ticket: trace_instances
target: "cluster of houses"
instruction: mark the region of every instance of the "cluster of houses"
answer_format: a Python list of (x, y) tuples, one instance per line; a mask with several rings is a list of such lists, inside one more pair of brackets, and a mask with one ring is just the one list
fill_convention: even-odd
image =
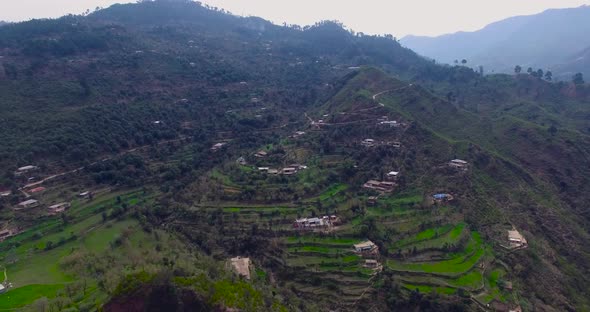
[(307, 166), (298, 164), (294, 164), (287, 167), (280, 169), (273, 169), (269, 167), (258, 167), (258, 171), (263, 172), (267, 172), (265, 173), (271, 174), (280, 175), (279, 174), (288, 176), (297, 174), (300, 171), (308, 168)]
[[(368, 239), (367, 241), (357, 244), (353, 245), (354, 251), (355, 253), (364, 257), (374, 258), (375, 256), (379, 255), (379, 250), (378, 246)], [(365, 259), (363, 267), (377, 271), (380, 271), (382, 268), (382, 266), (377, 259)]]
[(361, 145), (368, 148), (375, 147), (379, 145), (384, 145), (391, 146), (395, 148), (401, 148), (401, 142), (396, 141), (390, 142), (385, 142), (377, 141), (373, 139), (369, 138), (368, 138), (361, 141)]
[(396, 185), (396, 183), (391, 181), (386, 181), (368, 180), (363, 186), (363, 188), (371, 190), (373, 190), (384, 193), (389, 193), (393, 191)]
[(316, 217), (308, 218), (304, 218), (295, 220), (293, 224), (293, 228), (300, 230), (312, 230), (320, 228), (327, 228), (341, 224), (341, 219), (335, 215), (329, 216), (324, 216), (320, 218)]

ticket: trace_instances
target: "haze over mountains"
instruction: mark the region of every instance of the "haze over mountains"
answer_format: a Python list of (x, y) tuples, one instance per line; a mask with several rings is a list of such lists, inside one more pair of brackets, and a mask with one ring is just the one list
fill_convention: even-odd
[(453, 64), (455, 60), (467, 59), (467, 65), (474, 67), (482, 65), (487, 73), (496, 72), (512, 73), (516, 64), (522, 66), (525, 70), (529, 67), (553, 71), (554, 76), (565, 79), (570, 79), (572, 75), (578, 72), (590, 75), (590, 64), (588, 60), (590, 48), (590, 6), (583, 6), (578, 8), (564, 9), (552, 9), (536, 15), (512, 17), (489, 25), (479, 31), (471, 32), (461, 32), (434, 37), (406, 36), (401, 40), (402, 44), (420, 54), (443, 63)]

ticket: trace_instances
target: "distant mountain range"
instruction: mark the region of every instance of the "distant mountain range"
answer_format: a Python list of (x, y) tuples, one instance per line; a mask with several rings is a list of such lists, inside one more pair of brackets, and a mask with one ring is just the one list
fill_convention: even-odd
[(486, 72), (512, 72), (516, 64), (522, 66), (525, 70), (530, 67), (553, 71), (555, 77), (568, 79), (578, 71), (590, 77), (590, 61), (586, 58), (590, 56), (590, 5), (576, 8), (566, 9), (551, 9), (536, 15), (514, 17), (493, 23), (478, 31), (472, 32), (461, 32), (434, 37), (406, 36), (401, 40), (402, 44), (422, 55), (434, 59), (439, 62), (452, 64), (456, 60), (467, 59), (467, 65), (472, 67), (483, 65)]

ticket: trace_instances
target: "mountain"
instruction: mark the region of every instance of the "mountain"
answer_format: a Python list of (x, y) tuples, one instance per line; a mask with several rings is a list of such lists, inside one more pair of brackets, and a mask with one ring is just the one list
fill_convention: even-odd
[(400, 40), (403, 44), (420, 54), (435, 59), (440, 62), (451, 64), (456, 60), (467, 59), (470, 66), (484, 66), (487, 72), (512, 72), (516, 64), (525, 68), (532, 67), (552, 70), (556, 76), (569, 80), (571, 76), (571, 69), (580, 72), (590, 74), (590, 68), (584, 66), (571, 68), (563, 68), (562, 65), (569, 64), (579, 58), (579, 54), (590, 47), (590, 39), (585, 35), (590, 29), (590, 7), (583, 6), (578, 8), (564, 9), (551, 9), (536, 15), (512, 17), (489, 25), (478, 31), (470, 32), (462, 32), (435, 37), (408, 36)]
[(590, 93), (589, 85), (546, 81), (532, 75), (481, 75), (466, 66), (440, 66), (402, 46), (391, 37), (355, 35), (336, 22), (324, 21), (310, 27), (282, 27), (256, 17), (239, 17), (194, 2), (161, 0), (116, 5), (90, 14), (4, 25), (0, 30), (0, 111), (0, 263), (6, 270), (8, 292), (0, 294), (0, 309), (143, 311), (147, 310), (338, 311), (474, 311), (478, 309), (560, 311), (587, 310), (589, 303), (590, 203), (590, 129), (588, 125)]

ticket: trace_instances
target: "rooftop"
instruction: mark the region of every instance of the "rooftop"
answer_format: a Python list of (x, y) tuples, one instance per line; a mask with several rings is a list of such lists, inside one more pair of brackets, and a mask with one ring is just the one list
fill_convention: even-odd
[(376, 245), (371, 241), (367, 241), (357, 244), (354, 245), (355, 249), (359, 249), (370, 248), (374, 247)]
[(38, 201), (34, 199), (31, 199), (24, 201), (18, 204), (21, 205), (27, 205), (37, 203)]
[(459, 164), (468, 164), (468, 162), (460, 159), (454, 159), (452, 160), (451, 161), (451, 162)]

